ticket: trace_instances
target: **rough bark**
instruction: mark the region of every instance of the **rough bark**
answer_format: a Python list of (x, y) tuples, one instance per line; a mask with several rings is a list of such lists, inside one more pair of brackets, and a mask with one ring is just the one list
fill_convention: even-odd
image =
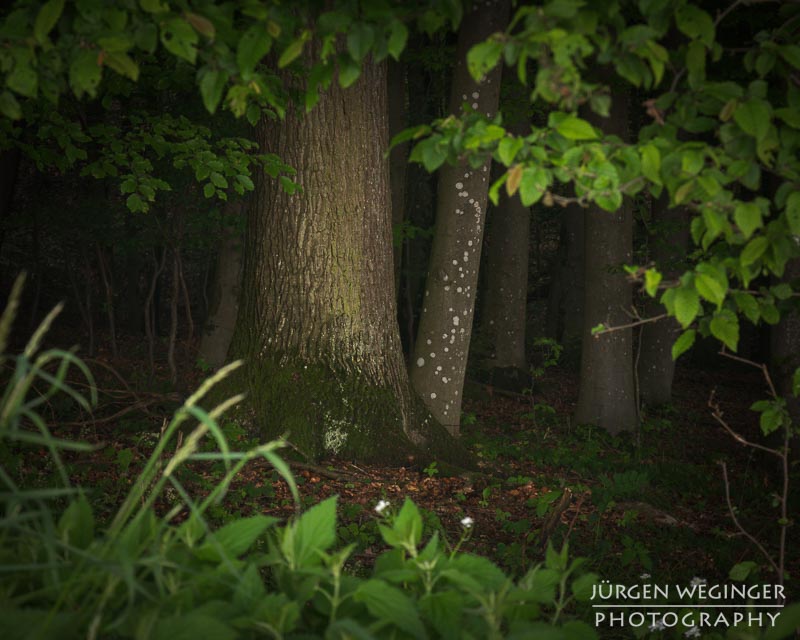
[[(406, 84), (406, 74), (404, 66), (400, 63), (390, 60), (388, 64), (387, 82), (388, 92), (388, 111), (390, 138), (407, 127)], [(392, 223), (395, 228), (402, 224), (406, 216), (405, 209), (405, 194), (406, 172), (409, 142), (405, 142), (391, 149), (389, 160), (390, 165), (391, 200), (392, 212)], [(400, 282), (403, 242), (393, 244), (393, 256), (395, 295), (397, 296), (400, 289)]]
[[(585, 297), (579, 395), (575, 418), (578, 423), (591, 423), (602, 427), (611, 433), (636, 429), (638, 421), (634, 384), (631, 329), (618, 330), (596, 337), (591, 335), (591, 329), (601, 323), (614, 327), (630, 322), (626, 312), (631, 306), (632, 300), (631, 286), (621, 268), (623, 264), (632, 262), (632, 202), (626, 198), (615, 213), (607, 212), (594, 205), (585, 209)], [(626, 138), (627, 124), (626, 95), (615, 96), (610, 117), (605, 120), (587, 112), (584, 116), (607, 133)]]
[(573, 204), (566, 207), (562, 213), (560, 240), (556, 263), (549, 293), (547, 323), (548, 334), (577, 355), (580, 351), (583, 329), (584, 281), (584, 209), (577, 205)]
[[(642, 403), (653, 406), (665, 404), (671, 401), (675, 364), (671, 354), (672, 345), (681, 332), (680, 325), (672, 317), (642, 325), (638, 361), (639, 396)], [(650, 243), (650, 257), (666, 279), (673, 279), (682, 273), (681, 264), (685, 257), (688, 245), (688, 214), (684, 208), (670, 209), (666, 193), (653, 202), (651, 219), (652, 231)], [(648, 300), (645, 307), (645, 317), (656, 316), (664, 311), (657, 298)]]
[[(238, 314), (242, 256), (242, 234), (238, 225), (223, 225), (214, 271), (209, 314), (206, 323), (199, 350), (200, 355), (207, 364), (215, 369), (221, 367), (227, 360), (228, 351), (234, 331)], [(238, 205), (233, 215), (240, 215)]]
[[(489, 162), (477, 170), (465, 165), (444, 167), (439, 171), (436, 226), (416, 344), (411, 366), (413, 386), (436, 419), (456, 436), (459, 430), (463, 386), (470, 342), (483, 235), (489, 176)], [(500, 84), (500, 67), (496, 69), (479, 84), (469, 75), (466, 64), (466, 52), (475, 44), (484, 40), (491, 34), (504, 28), (507, 22), (508, 4), (505, 0), (481, 3), (465, 16), (459, 35), (450, 101), (450, 113), (458, 113), (463, 102), (467, 102), (477, 111), (493, 115), (498, 107)]]
[[(503, 193), (499, 206), (492, 210), (489, 222), (486, 263), (485, 267), (487, 271), (482, 320), (483, 337), (486, 341), (489, 357), (486, 364), (505, 379), (524, 381), (527, 375), (526, 344), (526, 319), (529, 243), (531, 215), (530, 208), (523, 206), (518, 196), (508, 197)], [(525, 124), (515, 124), (511, 129), (515, 135), (527, 135), (531, 129)]]
[(283, 122), (262, 121), (256, 132), (262, 150), (274, 152), (298, 171), (295, 178), (304, 191), (290, 195), (279, 189), (275, 181), (263, 180), (249, 214), (245, 238), (240, 308), (231, 349), (231, 357), (243, 357), (249, 408), (246, 415), (266, 438), (286, 433), (292, 444), (312, 458), (330, 455), (391, 464), (405, 464), (430, 456), (459, 463), (467, 460), (443, 428), (428, 415), (411, 391), (401, 350), (396, 314), (391, 244), (391, 210), (388, 163), (383, 156), (388, 144), (385, 66), (366, 63), (357, 84), (343, 91), (335, 81), (311, 113), (304, 116), (291, 109)]

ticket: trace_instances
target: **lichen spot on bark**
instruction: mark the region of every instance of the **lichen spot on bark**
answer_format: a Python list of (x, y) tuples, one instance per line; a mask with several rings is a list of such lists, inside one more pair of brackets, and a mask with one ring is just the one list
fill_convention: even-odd
[(420, 367), (424, 366), (425, 362), (424, 358), (421, 357), (417, 359), (417, 366)]

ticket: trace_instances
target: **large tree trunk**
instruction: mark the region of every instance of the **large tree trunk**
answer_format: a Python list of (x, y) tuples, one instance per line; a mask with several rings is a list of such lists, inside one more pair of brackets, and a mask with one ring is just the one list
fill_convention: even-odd
[(410, 459), (423, 460), (429, 451), (440, 460), (462, 461), (461, 450), (415, 399), (410, 387), (399, 340), (393, 282), (389, 173), (384, 154), (388, 145), (385, 65), (365, 64), (359, 82), (343, 91), (335, 81), (314, 110), (304, 117), (291, 109), (283, 122), (262, 121), (256, 133), (263, 150), (277, 153), (282, 160), (295, 167), (302, 192), (289, 195), (268, 179), (261, 183), (249, 215), (245, 241), (240, 309), (230, 355), (244, 358), (250, 416), (266, 438), (284, 434), (301, 451), (313, 458), (329, 455), (393, 464), (408, 464)]
[[(609, 213), (593, 205), (585, 210), (585, 297), (579, 397), (575, 417), (577, 423), (590, 423), (598, 425), (613, 433), (636, 429), (638, 421), (634, 384), (631, 329), (618, 330), (595, 337), (591, 335), (591, 329), (601, 323), (611, 327), (626, 324), (630, 320), (626, 313), (632, 302), (631, 286), (620, 266), (630, 262), (632, 255), (632, 202), (627, 198), (616, 212)], [(615, 97), (610, 118), (604, 120), (590, 113), (584, 115), (606, 131), (626, 139), (627, 121), (626, 95), (622, 94)]]
[[(199, 349), (200, 356), (213, 368), (220, 368), (227, 360), (228, 352), (238, 316), (242, 257), (242, 235), (239, 224), (225, 224), (223, 227), (214, 269), (209, 312)], [(237, 217), (241, 214), (241, 204), (237, 203), (230, 214)]]
[[(388, 113), (390, 137), (394, 136), (407, 127), (406, 86), (406, 74), (405, 67), (401, 63), (389, 60), (387, 78), (388, 86)], [(394, 228), (399, 227), (406, 218), (405, 205), (405, 194), (406, 172), (409, 142), (405, 142), (393, 148), (390, 153), (390, 171), (392, 222)], [(393, 254), (395, 295), (399, 295), (403, 244), (402, 240), (393, 244)]]
[(569, 353), (573, 353), (577, 356), (580, 352), (583, 330), (584, 282), (584, 209), (575, 203), (564, 208), (562, 215), (559, 247), (548, 299), (547, 328), (549, 335), (563, 344)]
[[(415, 349), (411, 365), (413, 386), (435, 417), (455, 436), (459, 430), (463, 386), (470, 342), (488, 190), (489, 162), (477, 170), (465, 165), (444, 167), (439, 171), (436, 228)], [(479, 84), (475, 83), (467, 70), (466, 55), (469, 49), (506, 25), (508, 13), (507, 0), (497, 0), (478, 4), (463, 20), (459, 36), (450, 103), (450, 113), (458, 113), (464, 100), (480, 113), (494, 114), (498, 107), (500, 84), (500, 66)]]
[[(526, 327), (527, 286), (531, 213), (530, 208), (523, 206), (518, 196), (508, 197), (503, 193), (499, 206), (490, 215), (486, 267), (486, 289), (483, 299), (482, 332), (487, 344), (489, 354), (488, 365), (493, 371), (492, 379), (495, 383), (504, 382), (516, 387), (527, 386)], [(526, 123), (514, 125), (511, 129), (514, 134), (524, 136), (530, 132), (530, 127)]]
[[(639, 395), (642, 403), (653, 406), (665, 404), (671, 401), (675, 364), (671, 354), (672, 345), (681, 332), (680, 326), (674, 318), (666, 318), (641, 327), (641, 344), (638, 359), (638, 370)], [(685, 258), (688, 245), (688, 214), (684, 208), (670, 209), (666, 193), (652, 203), (651, 258), (666, 279), (673, 279), (683, 272), (680, 265)], [(645, 306), (645, 316), (653, 316), (663, 313), (663, 307), (657, 301), (660, 296), (648, 300)]]

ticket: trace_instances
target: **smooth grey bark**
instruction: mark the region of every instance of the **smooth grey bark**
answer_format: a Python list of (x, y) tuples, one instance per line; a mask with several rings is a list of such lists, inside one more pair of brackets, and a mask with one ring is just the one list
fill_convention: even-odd
[[(242, 261), (242, 234), (238, 225), (224, 225), (221, 234), (214, 271), (212, 289), (210, 293), (210, 309), (199, 348), (199, 355), (215, 370), (226, 363), (229, 348), (234, 331), (238, 314)], [(236, 205), (232, 215), (241, 215), (241, 205)]]
[[(666, 318), (642, 325), (637, 368), (640, 399), (642, 403), (653, 406), (663, 405), (671, 401), (675, 366), (671, 353), (672, 346), (681, 332), (680, 326), (674, 318)], [(681, 264), (685, 258), (689, 242), (688, 223), (688, 213), (685, 208), (670, 208), (667, 195), (663, 194), (659, 199), (653, 201), (651, 209), (651, 224), (653, 228), (650, 239), (650, 257), (666, 279), (673, 279), (682, 273)], [(663, 314), (663, 307), (658, 301), (660, 294), (653, 299), (648, 297), (645, 307), (645, 318)]]
[(389, 168), (384, 155), (388, 145), (386, 65), (366, 62), (358, 82), (344, 91), (335, 80), (309, 115), (290, 108), (284, 122), (261, 121), (256, 134), (262, 149), (276, 154), (298, 171), (294, 179), (304, 190), (289, 195), (272, 180), (262, 180), (249, 213), (244, 248), (242, 295), (230, 356), (245, 358), (244, 372), (231, 383), (245, 383), (249, 392), (247, 409), (240, 414), (269, 438), (289, 432), (289, 441), (312, 458), (330, 455), (393, 464), (408, 464), (425, 458), (459, 462), (467, 457), (412, 393), (400, 345), (393, 281)]
[[(464, 163), (458, 166), (446, 166), (439, 170), (436, 227), (416, 343), (411, 365), (411, 380), (414, 388), (435, 418), (455, 436), (459, 432), (463, 387), (469, 349), (483, 238), (490, 166), (488, 162), (477, 170)], [(507, 25), (509, 7), (507, 0), (497, 0), (478, 4), (464, 17), (459, 34), (449, 107), (451, 113), (459, 113), (463, 102), (467, 102), (477, 111), (492, 115), (498, 110), (501, 70), (500, 65), (478, 84), (474, 81), (467, 70), (466, 55), (470, 48)]]
[[(527, 374), (526, 343), (527, 287), (531, 216), (531, 208), (523, 206), (518, 195), (509, 198), (503, 191), (498, 207), (492, 210), (489, 222), (486, 264), (487, 271), (482, 320), (482, 332), (487, 344), (489, 357), (486, 363), (490, 369), (518, 370)], [(516, 124), (509, 129), (516, 135), (525, 136), (531, 131), (527, 124)]]
[[(633, 366), (633, 342), (631, 329), (621, 329), (598, 336), (591, 336), (591, 329), (601, 323), (611, 327), (623, 325), (630, 321), (625, 311), (631, 307), (632, 299), (631, 287), (621, 267), (632, 260), (632, 202), (626, 198), (615, 213), (606, 212), (593, 204), (585, 210), (585, 295), (579, 395), (575, 416), (576, 422), (596, 424), (613, 433), (634, 430), (638, 427), (638, 411), (636, 405)], [(623, 94), (615, 97), (609, 118), (603, 119), (592, 113), (584, 113), (583, 117), (610, 134), (627, 138), (627, 97)]]
[(576, 353), (580, 351), (583, 329), (584, 285), (584, 209), (576, 204), (569, 204), (562, 213), (559, 247), (548, 299), (547, 328), (549, 335), (567, 347), (573, 347)]

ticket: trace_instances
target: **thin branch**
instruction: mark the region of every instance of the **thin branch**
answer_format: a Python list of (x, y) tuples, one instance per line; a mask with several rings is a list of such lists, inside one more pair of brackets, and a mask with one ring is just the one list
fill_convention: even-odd
[(779, 578), (782, 584), (782, 573), (778, 565), (759, 541), (742, 526), (737, 517), (730, 497), (730, 483), (728, 478), (726, 462), (719, 462), (722, 468), (725, 492), (726, 501), (730, 515), (736, 527), (752, 544), (758, 548), (775, 571), (779, 573)]
[(719, 404), (715, 399), (715, 393), (713, 390), (708, 401), (708, 405), (712, 410), (712, 417), (738, 442), (745, 445), (783, 458), (783, 454), (780, 450), (774, 449), (749, 441), (733, 430), (723, 418), (723, 413), (720, 408)]
[(661, 320), (670, 316), (666, 313), (648, 318), (640, 318), (633, 322), (622, 325), (617, 325), (612, 327), (608, 327), (598, 331), (593, 334), (594, 337), (613, 332), (636, 327)]

